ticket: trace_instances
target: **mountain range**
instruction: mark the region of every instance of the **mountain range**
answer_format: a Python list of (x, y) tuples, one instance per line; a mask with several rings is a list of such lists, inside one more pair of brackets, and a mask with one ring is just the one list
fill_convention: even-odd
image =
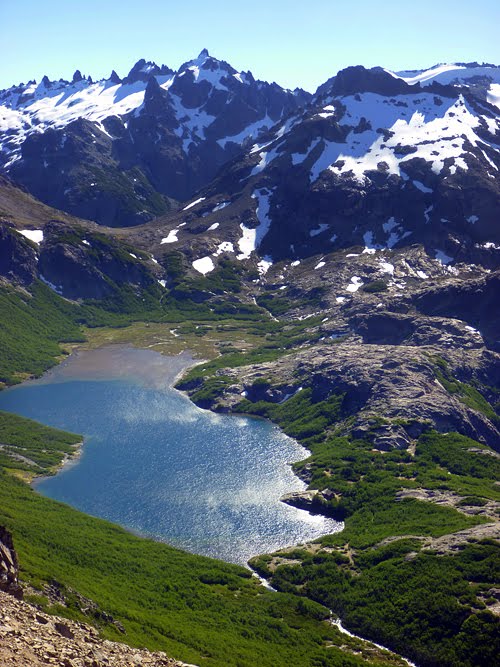
[[(481, 658), (462, 657), (478, 639), (472, 624), (498, 622), (498, 589), (484, 569), (481, 586), (464, 564), (458, 575), (473, 593), (447, 598), (453, 623), (425, 592), (415, 594), (429, 614), (424, 644), (412, 629), (422, 620), (412, 616), (400, 634), (392, 615), (418, 614), (392, 581), (391, 600), (370, 615), (339, 601), (343, 583), (330, 595), (334, 572), (371, 577), (383, 561), (403, 570), (426, 559), (425, 572), (457, 559), (475, 542), (499, 542), (498, 492), (483, 461), (496, 466), (500, 444), (500, 225), (500, 66), (461, 62), (402, 72), (355, 66), (340, 71), (312, 93), (260, 81), (203, 52), (176, 71), (141, 59), (122, 80), (114, 70), (108, 79), (96, 82), (76, 71), (72, 81), (32, 81), (0, 92), (0, 285), (21, 321), (27, 308), (38, 309), (41, 292), (47, 301), (34, 317), (43, 320), (52, 308), (78, 326), (124, 326), (134, 322), (187, 322), (201, 338), (206, 326), (253, 327), (249, 340), (258, 334), (260, 346), (220, 347), (217, 360), (191, 370), (179, 385), (199, 406), (216, 411), (244, 412), (273, 419), (312, 451), (311, 458), (295, 467), (310, 489), (286, 502), (346, 519), (346, 541), (354, 525), (370, 526), (349, 545), (324, 543), (311, 553), (260, 561), (255, 565), (278, 589), (308, 596), (330, 608), (340, 606), (354, 628), (414, 658), (419, 665), (480, 666)], [(19, 339), (5, 322), (2, 343), (9, 355), (1, 380), (8, 385), (35, 372), (32, 361), (18, 352)], [(478, 523), (462, 531), (430, 523), (443, 506)], [(396, 521), (390, 511), (413, 499)], [(411, 541), (400, 552), (389, 545), (396, 539)], [(425, 503), (426, 515), (419, 524), (418, 503)], [(380, 524), (391, 526), (382, 541)], [(437, 655), (444, 640), (450, 653)], [(63, 341), (62, 334), (39, 334)]]

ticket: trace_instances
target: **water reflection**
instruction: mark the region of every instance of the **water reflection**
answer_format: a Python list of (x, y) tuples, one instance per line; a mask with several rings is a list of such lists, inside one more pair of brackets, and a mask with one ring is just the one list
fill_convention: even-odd
[(337, 522), (293, 508), (278, 501), (283, 494), (304, 488), (303, 483), (293, 474), (289, 463), (307, 457), (308, 452), (265, 420), (214, 414), (197, 408), (185, 397), (171, 388), (172, 380), (192, 361), (189, 356), (165, 357), (150, 351), (116, 346), (78, 354), (42, 379), (0, 393), (0, 409), (16, 412), (50, 425), (84, 434), (85, 446), (78, 464), (64, 470), (55, 477), (39, 482), (36, 488), (47, 496), (66, 502), (88, 513), (117, 522), (134, 531), (191, 551), (243, 564), (253, 555), (309, 540), (340, 529)]

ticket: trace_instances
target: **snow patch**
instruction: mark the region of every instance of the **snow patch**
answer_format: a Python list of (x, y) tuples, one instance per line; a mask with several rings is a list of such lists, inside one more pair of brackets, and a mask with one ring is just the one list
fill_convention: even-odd
[(328, 224), (320, 224), (318, 227), (310, 231), (310, 237), (314, 237), (320, 234), (330, 227), (329, 226)]
[(430, 206), (426, 208), (424, 212), (425, 222), (427, 225), (430, 221), (430, 214), (434, 208), (433, 205), (430, 205)]
[(374, 243), (374, 234), (372, 231), (368, 231), (363, 235), (363, 239), (365, 246), (362, 254), (375, 254), (376, 250), (379, 250), (383, 247)]
[(436, 249), (435, 252), (435, 259), (440, 262), (440, 263), (445, 265), (448, 264), (453, 261), (453, 257), (449, 256), (441, 250)]
[(18, 230), (20, 234), (21, 234), (36, 244), (40, 244), (43, 240), (44, 237), (43, 230), (32, 230), (27, 229), (23, 230)]
[(207, 229), (207, 231), (211, 231), (215, 230), (219, 227), (219, 223), (217, 222), (213, 224)]
[(351, 283), (344, 289), (349, 292), (354, 293), (358, 291), (361, 286), (362, 286), (363, 282), (361, 278), (357, 276), (353, 276), (351, 279)]
[[(474, 132), (480, 123), (480, 118), (467, 104), (461, 94), (458, 99), (440, 98), (436, 104), (436, 96), (422, 92), (417, 95), (403, 95), (395, 96), (389, 100), (384, 96), (367, 92), (357, 96), (347, 96), (341, 99), (346, 109), (344, 117), (339, 123), (352, 127), (344, 142), (322, 140), (323, 150), (310, 171), (310, 178), (313, 183), (326, 168), (336, 175), (354, 179), (363, 184), (368, 177), (367, 173), (371, 171), (396, 175), (405, 180), (409, 179), (404, 170), (406, 162), (419, 158), (429, 162), (434, 173), (439, 174), (443, 168), (446, 159), (451, 159), (451, 167), (467, 170), (467, 165), (463, 157), (466, 152), (465, 141), (475, 146), (484, 141)], [(357, 130), (363, 117), (371, 124), (361, 131)], [(376, 131), (381, 127), (390, 131), (387, 136)], [(406, 145), (415, 150), (407, 152), (398, 150)], [(420, 183), (426, 193), (430, 189)]]
[(303, 153), (298, 152), (291, 155), (292, 160), (292, 164), (295, 166), (302, 163), (309, 155), (311, 152), (318, 144), (321, 140), (321, 138), (317, 138), (311, 142), (305, 152)]
[(233, 243), (229, 242), (223, 242), (218, 245), (217, 250), (214, 254), (216, 257), (224, 252), (229, 252), (233, 253), (234, 252), (234, 248)]
[(494, 83), (490, 85), (489, 90), (487, 94), (487, 101), (491, 104), (499, 108), (500, 110), (500, 83)]
[(201, 258), (194, 261), (192, 263), (193, 268), (204, 275), (214, 270), (215, 267), (212, 259), (208, 256)]
[(424, 184), (417, 180), (413, 180), (413, 183), (421, 192), (426, 193), (432, 193), (433, 189), (426, 186)]
[(179, 230), (178, 229), (174, 229), (169, 232), (169, 233), (167, 237), (163, 238), (162, 239), (160, 244), (164, 244), (176, 242), (178, 241), (178, 239), (177, 235)]
[(184, 211), (185, 211), (193, 207), (207, 198), (204, 197), (200, 197), (200, 198), (192, 202), (182, 209)]
[(314, 270), (317, 270), (325, 266), (326, 262), (324, 261), (320, 261), (314, 268)]
[(268, 272), (269, 268), (273, 265), (272, 258), (268, 256), (267, 256), (263, 258), (263, 259), (259, 261), (257, 265), (258, 271), (260, 275), (264, 275)]
[(379, 263), (380, 269), (382, 273), (386, 273), (392, 275), (394, 274), (394, 269), (395, 269), (394, 265), (388, 262), (381, 260)]
[(256, 214), (260, 224), (257, 228), (251, 229), (247, 227), (242, 223), (240, 225), (242, 232), (242, 236), (237, 243), (241, 253), (237, 257), (238, 260), (248, 259), (251, 253), (254, 252), (268, 232), (271, 222), (269, 217), (270, 203), (270, 193), (266, 189), (253, 191), (252, 198), (257, 199), (257, 203)]
[(40, 273), (40, 278), (44, 284), (45, 284), (59, 295), (63, 295), (62, 286), (58, 286), (52, 283), (48, 280), (42, 275)]
[(403, 231), (402, 227), (399, 223), (398, 224), (393, 216), (387, 222), (382, 225), (383, 229), (389, 236), (387, 242), (387, 248), (393, 248), (397, 243), (411, 234), (411, 232), (407, 231)]
[(218, 204), (212, 209), (212, 213), (214, 213), (218, 211), (223, 209), (228, 206), (230, 202), (225, 201)]

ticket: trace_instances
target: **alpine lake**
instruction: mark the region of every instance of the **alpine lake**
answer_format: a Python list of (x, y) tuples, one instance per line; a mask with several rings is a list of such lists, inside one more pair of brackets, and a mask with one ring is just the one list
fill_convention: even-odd
[(267, 421), (250, 417), (217, 414), (198, 408), (185, 396), (173, 388), (175, 378), (195, 361), (189, 355), (165, 356), (149, 350), (113, 345), (93, 350), (76, 352), (41, 378), (0, 392), (0, 409), (25, 416), (50, 426), (83, 434), (84, 443), (78, 458), (68, 463), (54, 476), (35, 480), (34, 487), (42, 494), (70, 505), (88, 514), (110, 520), (132, 531), (189, 551), (244, 565), (252, 556), (308, 541), (341, 529), (342, 523), (292, 507), (280, 501), (282, 494), (305, 489), (305, 484), (293, 474), (291, 463), (308, 457), (308, 451)]

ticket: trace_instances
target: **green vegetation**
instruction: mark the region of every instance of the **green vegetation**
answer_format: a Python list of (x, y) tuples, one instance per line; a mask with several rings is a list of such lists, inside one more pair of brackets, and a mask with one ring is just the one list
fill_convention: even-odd
[(312, 343), (323, 335), (317, 327), (321, 321), (320, 317), (314, 317), (285, 326), (281, 323), (266, 320), (261, 317), (243, 325), (250, 335), (259, 335), (266, 341), (246, 352), (230, 352), (209, 362), (196, 366), (187, 373), (178, 384), (178, 388), (199, 387), (223, 368), (234, 368), (252, 364), (273, 361), (284, 355), (291, 353), (293, 349), (301, 345)]
[(377, 293), (387, 291), (388, 287), (387, 283), (383, 280), (379, 279), (365, 284), (362, 287), (362, 291), (369, 293)]
[(288, 290), (286, 297), (281, 292), (267, 292), (257, 297), (256, 301), (258, 305), (267, 310), (275, 317), (279, 317), (293, 309), (298, 309), (302, 307), (312, 307), (321, 308), (322, 300), (326, 290), (324, 287), (315, 287), (299, 297), (296, 295), (291, 299)]
[(449, 369), (447, 362), (440, 357), (433, 357), (433, 360), (436, 364), (436, 377), (449, 393), (456, 396), (456, 398), (469, 407), (482, 413), (489, 419), (495, 423), (500, 424), (500, 418), (490, 404), (476, 388), (469, 384), (460, 382), (454, 378)]
[(325, 400), (314, 402), (312, 388), (307, 388), (299, 391), (285, 402), (280, 404), (264, 401), (252, 402), (245, 399), (236, 406), (236, 411), (270, 418), (281, 426), (286, 433), (292, 437), (298, 438), (310, 444), (310, 440), (324, 435), (327, 428), (340, 419), (344, 395), (333, 395)]
[[(472, 484), (482, 479), (485, 484), (482, 489), (484, 496), (489, 497), (495, 496), (495, 485), (491, 486), (489, 482), (500, 479), (500, 459), (494, 456), (491, 449), (466, 437), (455, 434), (439, 435), (433, 432), (422, 435), (418, 442), (416, 453), (420, 460), (429, 464), (435, 464), (451, 473), (454, 479), (464, 480), (462, 486), (453, 485), (457, 491), (463, 493), (467, 488), (467, 480)], [(496, 498), (500, 501), (500, 489)]]
[(258, 305), (269, 311), (273, 316), (278, 317), (289, 311), (297, 305), (285, 297), (279, 297), (269, 293), (258, 297), (257, 300)]
[[(466, 496), (456, 507), (485, 506), (487, 499), (500, 499), (500, 491), (497, 485), (499, 463), (488, 448), (458, 434), (443, 435), (429, 431), (420, 436), (414, 457), (404, 450), (376, 451), (369, 441), (333, 437), (311, 443), (312, 456), (296, 466), (308, 470), (312, 478), (310, 487), (331, 490), (330, 498), (318, 500), (318, 508), (345, 519), (343, 532), (321, 538), (319, 551), (289, 554), (273, 573), (269, 568), (271, 556), (258, 557), (252, 564), (280, 590), (311, 598), (326, 605), (339, 615), (350, 629), (387, 645), (424, 666), (470, 667), (474, 665), (490, 665), (498, 652), (499, 622), (484, 602), (500, 577), (500, 561), (497, 543), (484, 540), (476, 544), (464, 544), (457, 552), (434, 553), (432, 540), (491, 520), (485, 517), (467, 515), (454, 508), (404, 497), (404, 490), (427, 488)], [(287, 564), (287, 558), (299, 559), (301, 564)], [(430, 550), (422, 550), (425, 539), (429, 540)]]
[(481, 598), (499, 579), (498, 546), (487, 541), (477, 544), (467, 544), (455, 555), (439, 555), (429, 552), (419, 551), (418, 541), (405, 539), (392, 542), (386, 546), (359, 552), (351, 557), (352, 561), (340, 552), (307, 555), (300, 565), (281, 565), (272, 578), (273, 583), (281, 589), (310, 597), (328, 606), (338, 613), (347, 625), (361, 634), (391, 646), (420, 665), (437, 667), (452, 666), (493, 665), (500, 648), (499, 620), (486, 610)]
[[(0, 523), (12, 531), (21, 564), (21, 578), (40, 592), (31, 599), (47, 611), (97, 624), (105, 637), (155, 649), (161, 649), (181, 659), (203, 665), (244, 667), (267, 666), (353, 667), (364, 664), (363, 654), (374, 664), (397, 664), (395, 657), (382, 658), (358, 640), (348, 639), (326, 621), (330, 612), (314, 601), (265, 591), (246, 569), (182, 552), (159, 543), (141, 539), (109, 523), (82, 514), (62, 504), (40, 496), (11, 473), (30, 478), (35, 474), (51, 474), (65, 455), (70, 455), (80, 438), (7, 413), (0, 413)], [(73, 304), (62, 299), (42, 284), (36, 284), (32, 296), (16, 290), (1, 291), (9, 326), (1, 330), (8, 356), (3, 356), (6, 380), (13, 381), (16, 373), (42, 373), (60, 353), (59, 340), (78, 341), (83, 339), (79, 324), (107, 320), (116, 324), (128, 323), (140, 314), (139, 298), (123, 290), (122, 312), (115, 304)], [(270, 358), (286, 352), (286, 347), (308, 338), (305, 324), (282, 331), (279, 326), (254, 314), (243, 323), (250, 337), (272, 336), (268, 345), (255, 356), (232, 352), (224, 356), (236, 365), (253, 358)], [(221, 335), (240, 334), (241, 320), (228, 320), (210, 311), (212, 332), (221, 327)], [(176, 323), (191, 335), (205, 337), (210, 329), (193, 324), (186, 316), (184, 324)], [(64, 597), (65, 605), (51, 603), (45, 587), (56, 584)], [(166, 319), (172, 311), (159, 309), (157, 300), (155, 314)], [(212, 379), (214, 388), (228, 380), (220, 376)], [(211, 392), (210, 384), (201, 389), (200, 400)], [(90, 611), (84, 611), (83, 597), (91, 600)], [(110, 614), (117, 623), (108, 621)]]
[(0, 411), (0, 466), (39, 475), (52, 473), (60, 464), (64, 457), (74, 454), (75, 448), (81, 441), (81, 437), (74, 434), (50, 428), (28, 419), (12, 414)]
[(179, 294), (182, 289), (184, 295), (190, 295), (198, 291), (217, 294), (230, 293), (237, 293), (241, 292), (241, 278), (245, 270), (240, 263), (230, 260), (226, 258), (222, 258), (218, 264), (217, 268), (213, 271), (204, 276), (193, 279), (184, 279), (184, 281), (179, 281), (176, 290)]
[(99, 196), (108, 196), (118, 203), (117, 220), (133, 213), (139, 213), (145, 210), (149, 213), (156, 216), (162, 215), (168, 212), (170, 208), (168, 201), (152, 187), (142, 171), (137, 167), (124, 171), (113, 168), (102, 168), (92, 165), (88, 165), (81, 173), (81, 177), (79, 181), (79, 191), (82, 196), (94, 199)]
[(26, 292), (5, 287), (0, 287), (0, 310), (2, 314), (2, 321), (0, 327), (0, 383), (13, 384), (30, 374), (39, 375), (53, 365), (55, 358), (61, 355), (60, 342), (82, 342), (84, 338), (74, 318), (75, 307), (62, 299), (50, 289), (41, 283), (36, 283), (32, 289), (32, 295)]
[[(498, 543), (478, 537), (477, 543), (464, 543), (453, 552), (446, 549), (447, 534), (488, 524), (493, 515), (493, 501), (500, 501), (500, 462), (487, 447), (457, 434), (439, 434), (424, 428), (414, 450), (380, 451), (373, 446), (374, 431), (391, 423), (405, 429), (412, 424), (377, 416), (364, 438), (350, 438), (346, 396), (295, 387), (285, 389), (294, 395), (279, 405), (266, 400), (273, 377), (257, 378), (236, 410), (269, 418), (309, 447), (312, 456), (294, 466), (319, 491), (315, 509), (346, 521), (343, 531), (287, 553), (257, 557), (254, 564), (282, 593), (264, 591), (245, 569), (183, 553), (167, 546), (138, 538), (106, 522), (92, 518), (40, 496), (9, 473), (28, 476), (52, 472), (62, 457), (72, 453), (79, 436), (57, 432), (12, 415), (0, 414), (0, 522), (12, 530), (22, 565), (22, 577), (40, 590), (37, 603), (55, 612), (86, 621), (79, 601), (82, 594), (125, 626), (126, 636), (96, 613), (92, 619), (107, 637), (165, 650), (174, 656), (200, 665), (320, 667), (363, 664), (360, 656), (339, 651), (338, 645), (363, 651), (362, 643), (350, 639), (323, 621), (331, 607), (350, 629), (392, 647), (425, 667), (474, 667), (492, 665), (498, 652), (498, 621), (488, 609), (499, 570)], [(82, 326), (126, 327), (135, 322), (150, 322), (159, 338), (162, 323), (173, 323), (179, 334), (213, 350), (219, 338), (221, 355), (192, 369), (180, 383), (198, 404), (211, 408), (232, 381), (228, 369), (275, 360), (323, 337), (320, 316), (294, 323), (274, 322), (265, 311), (278, 315), (290, 309), (286, 298), (264, 294), (257, 306), (235, 300), (241, 289), (241, 267), (228, 261), (207, 277), (190, 279), (180, 256), (175, 251), (163, 259), (173, 289), (165, 290), (154, 283), (137, 293), (130, 286), (114, 284), (113, 297), (79, 304), (69, 303), (38, 282), (30, 293), (1, 287), (0, 380), (9, 385), (32, 373), (39, 375), (61, 355), (60, 342), (82, 342)], [(436, 376), (450, 394), (498, 424), (498, 415), (476, 387), (454, 379), (445, 360), (435, 356)], [(51, 605), (44, 592), (46, 583), (55, 580), (60, 584), (68, 606)], [(428, 502), (430, 493), (447, 494), (450, 505)], [(130, 262), (126, 246), (118, 251)], [(70, 241), (82, 242), (78, 232)]]

